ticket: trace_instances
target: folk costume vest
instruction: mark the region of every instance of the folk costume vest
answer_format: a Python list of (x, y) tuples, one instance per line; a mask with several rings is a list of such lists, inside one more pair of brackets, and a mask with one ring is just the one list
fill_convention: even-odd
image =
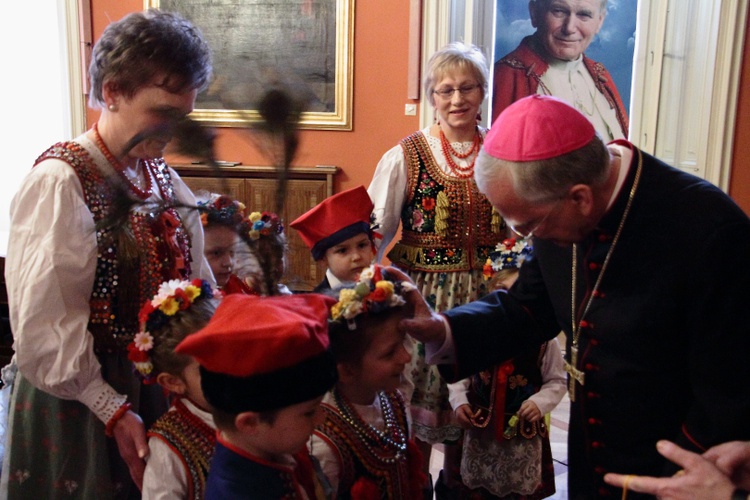
[[(124, 226), (115, 231), (111, 228), (96, 228), (98, 250), (96, 274), (90, 302), (91, 312), (88, 329), (93, 333), (95, 352), (124, 352), (138, 330), (138, 310), (144, 302), (154, 296), (161, 282), (172, 279), (186, 279), (190, 273), (190, 237), (182, 226), (180, 216), (174, 208), (169, 208), (158, 214), (130, 211)], [(86, 149), (76, 142), (62, 142), (51, 147), (36, 160), (35, 165), (46, 159), (53, 158), (66, 162), (74, 169), (82, 186), (84, 200), (97, 224), (105, 218), (115, 198), (115, 191)], [(145, 164), (155, 181), (164, 202), (169, 205), (176, 200), (168, 169), (163, 160), (147, 160)], [(117, 233), (130, 239), (129, 250), (138, 255), (120, 256), (122, 238)], [(129, 266), (124, 265), (125, 261), (131, 262)]]
[[(364, 428), (367, 424), (360, 418), (350, 406), (348, 411), (326, 403), (321, 404), (327, 417), (324, 424), (316, 429), (316, 433), (338, 452), (341, 462), (341, 470), (337, 498), (342, 499), (366, 499), (379, 498), (385, 500), (407, 500), (421, 498), (423, 494), (420, 474), (421, 462), (416, 445), (408, 440), (408, 426), (404, 401), (400, 393), (380, 393), (383, 416), (386, 423), (386, 431), (379, 434), (386, 435), (400, 433), (403, 438), (403, 446), (393, 446), (398, 438), (391, 440), (378, 436)], [(388, 429), (389, 419), (393, 420), (397, 429)]]
[(480, 192), (472, 179), (459, 179), (445, 174), (436, 163), (426, 139), (420, 131), (402, 139), (401, 143), (408, 166), (407, 199), (401, 212), (402, 238), (388, 254), (388, 258), (399, 267), (410, 270), (437, 272), (465, 271), (482, 268), (490, 252), (503, 237), (501, 233), (504, 224), (500, 215)]
[(182, 403), (180, 398), (174, 402), (174, 410), (166, 413), (158, 419), (148, 432), (148, 437), (155, 437), (164, 441), (181, 459), (185, 468), (188, 485), (188, 498), (197, 500), (201, 500), (204, 496), (206, 480), (208, 473), (210, 460), (213, 455), (216, 439), (216, 430), (209, 426), (193, 413)]
[(494, 421), (496, 438), (499, 442), (504, 439), (523, 438), (530, 439), (538, 435), (546, 438), (548, 431), (544, 418), (534, 423), (526, 421), (522, 418), (514, 417), (523, 402), (540, 390), (543, 384), (541, 366), (547, 346), (546, 342), (541, 348), (509, 360), (490, 370), (485, 370), (471, 376), (471, 386), (467, 397), (477, 413), (471, 420), (476, 427), (482, 428)]

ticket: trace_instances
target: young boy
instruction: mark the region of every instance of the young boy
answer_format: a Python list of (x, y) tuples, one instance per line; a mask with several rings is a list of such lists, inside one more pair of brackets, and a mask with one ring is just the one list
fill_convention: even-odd
[(328, 350), (327, 318), (333, 299), (317, 294), (265, 297), (236, 294), (225, 297), (206, 327), (179, 344), (176, 351), (196, 357), (200, 365), (201, 385), (206, 399), (211, 406), (215, 424), (220, 431), (206, 487), (206, 500), (233, 498), (273, 499), (290, 498), (307, 500), (317, 498), (312, 463), (304, 445), (316, 426), (324, 421), (320, 403), (323, 396), (337, 381), (336, 366)]
[(340, 287), (342, 283), (356, 281), (362, 270), (370, 266), (375, 256), (375, 249), (371, 224), (371, 216), (374, 206), (363, 185), (328, 197), (315, 207), (293, 221), (290, 226), (298, 231), (302, 240), (311, 250), (313, 258), (327, 267), (326, 277), (313, 291), (319, 292)]

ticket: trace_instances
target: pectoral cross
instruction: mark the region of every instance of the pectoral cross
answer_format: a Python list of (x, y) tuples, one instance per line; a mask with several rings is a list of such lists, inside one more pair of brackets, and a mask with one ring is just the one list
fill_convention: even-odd
[(571, 347), (571, 360), (570, 364), (567, 360), (564, 363), (564, 369), (569, 375), (569, 382), (568, 387), (569, 397), (571, 402), (575, 401), (575, 385), (576, 381), (582, 386), (584, 385), (585, 373), (577, 369), (578, 355), (578, 346), (574, 343)]

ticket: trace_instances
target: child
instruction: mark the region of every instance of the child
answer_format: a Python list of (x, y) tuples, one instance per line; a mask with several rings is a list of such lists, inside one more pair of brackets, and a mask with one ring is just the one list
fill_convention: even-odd
[(317, 294), (265, 297), (235, 294), (224, 298), (207, 326), (178, 345), (177, 352), (194, 356), (199, 362), (203, 392), (210, 405), (219, 434), (206, 488), (205, 499), (318, 499), (312, 464), (305, 445), (315, 426), (323, 421), (319, 402), (336, 381), (336, 366), (328, 350), (327, 317), (333, 299)]
[[(518, 357), (472, 377), (469, 392), (459, 399), (456, 409), (457, 418), (466, 428), (461, 465), (461, 475), (464, 485), (473, 490), (466, 497), (476, 499), (491, 498), (536, 499), (548, 497), (555, 492), (554, 475), (548, 429), (543, 415), (552, 411), (565, 394), (566, 383), (560, 346), (555, 338), (526, 355)], [(495, 290), (508, 290), (516, 280), (521, 264), (530, 256), (531, 248), (525, 241), (506, 239), (491, 254), (485, 266), (485, 278), (489, 279)]]
[(217, 284), (225, 294), (238, 293), (254, 293), (250, 286), (233, 273), (236, 263), (235, 254), (238, 246), (241, 242), (239, 233), (240, 227), (245, 218), (244, 211), (245, 205), (226, 196), (212, 193), (202, 192), (197, 195), (198, 199), (198, 205), (202, 212), (201, 217), (204, 233), (204, 252), (212, 271)]
[(240, 224), (240, 236), (258, 263), (255, 269), (248, 269), (245, 274), (241, 274), (252, 288), (262, 295), (287, 295), (292, 293), (286, 286), (280, 283), (285, 270), (287, 243), (282, 222), (277, 214), (270, 212), (253, 212)]
[(142, 495), (144, 499), (185, 499), (202, 498), (209, 465), (215, 443), (216, 430), (201, 389), (197, 362), (193, 358), (173, 351), (178, 343), (207, 324), (215, 309), (215, 299), (218, 295), (205, 280), (196, 280), (192, 282), (173, 280), (162, 284), (156, 296), (141, 309), (140, 317), (142, 330), (128, 347), (130, 359), (147, 384), (156, 382), (175, 396), (169, 411), (157, 420), (149, 430), (149, 455), (144, 475)]
[(327, 267), (326, 277), (313, 291), (319, 292), (340, 287), (343, 283), (356, 281), (360, 272), (371, 264), (375, 256), (371, 218), (373, 204), (363, 185), (328, 197), (315, 207), (293, 221), (290, 226), (298, 230), (301, 238), (311, 250), (313, 258)]
[(404, 346), (404, 334), (397, 329), (398, 321), (408, 314), (401, 294), (407, 285), (386, 280), (379, 265), (362, 270), (359, 281), (354, 288), (345, 288), (340, 291), (340, 300), (332, 309), (332, 321), (329, 327), (331, 350), (337, 363), (339, 381), (324, 398), (323, 405), (326, 415), (325, 423), (317, 428), (309, 446), (311, 453), (319, 462), (337, 498), (376, 499), (422, 499), (427, 477), (421, 472), (422, 456), (415, 444), (410, 440), (406, 406), (398, 389), (402, 382), (402, 373), (411, 356)]
[(200, 192), (198, 204), (202, 212), (201, 219), (204, 231), (204, 251), (218, 285), (225, 295), (236, 293), (263, 295), (291, 294), (289, 290), (279, 283), (284, 271), (284, 255), (286, 247), (286, 240), (283, 234), (283, 225), (276, 214), (268, 212), (254, 212), (245, 218), (245, 205), (226, 196), (213, 193)]

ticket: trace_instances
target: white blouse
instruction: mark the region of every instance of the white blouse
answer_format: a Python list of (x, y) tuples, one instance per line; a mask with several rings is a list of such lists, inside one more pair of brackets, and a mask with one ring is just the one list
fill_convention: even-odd
[[(536, 404), (543, 415), (551, 412), (560, 402), (564, 396), (567, 389), (567, 382), (563, 358), (560, 345), (557, 338), (552, 338), (547, 344), (540, 369), (543, 383), (539, 391), (527, 398)], [(455, 392), (452, 393), (450, 402), (454, 412), (460, 405), (469, 404), (467, 395), (470, 387), (470, 379), (466, 379), (454, 384)]]
[[(186, 499), (189, 491), (185, 466), (181, 457), (160, 438), (150, 437), (148, 442), (149, 448), (149, 453), (143, 481), (142, 500), (165, 500)], [(199, 417), (202, 422), (215, 429), (213, 418), (209, 412), (200, 409), (187, 399), (182, 399), (182, 402), (190, 412)], [(169, 411), (175, 411), (173, 407)]]
[[(323, 473), (329, 481), (333, 491), (333, 497), (337, 498), (338, 488), (340, 483), (341, 471), (342, 466), (339, 452), (332, 447), (329, 442), (322, 438), (317, 434), (313, 434), (308, 442), (308, 449), (311, 455), (317, 459), (320, 464)], [(380, 405), (379, 397), (376, 396), (372, 404), (368, 405), (361, 405), (352, 403), (351, 406), (362, 419), (366, 423), (381, 431), (385, 430), (385, 423)], [(333, 407), (337, 407), (332, 393), (330, 390), (324, 397), (323, 402)]]
[[(407, 198), (408, 167), (403, 149), (399, 143), (384, 154), (378, 164), (372, 180), (368, 188), (368, 193), (374, 205), (374, 214), (379, 227), (376, 231), (382, 234), (382, 240), (378, 244), (377, 262), (381, 262), (385, 252), (399, 228), (401, 211)], [(448, 176), (453, 176), (444, 156), (440, 139), (430, 134), (430, 127), (418, 131), (426, 138), (432, 154), (439, 168)], [(450, 143), (454, 150), (460, 153), (466, 153), (474, 144), (470, 141)], [(464, 159), (454, 158), (455, 163), (462, 167), (467, 166), (474, 156)], [(480, 132), (484, 137), (486, 129), (480, 128)]]
[[(100, 365), (93, 348), (93, 337), (87, 329), (90, 312), (89, 302), (92, 292), (97, 261), (97, 245), (94, 220), (83, 198), (82, 187), (74, 170), (66, 163), (57, 159), (48, 159), (35, 166), (24, 180), (11, 205), (11, 226), (6, 266), (6, 275), (16, 362), (21, 373), (34, 386), (59, 398), (81, 401), (105, 424), (125, 399), (102, 378)], [(203, 252), (203, 231), (197, 211), (181, 209), (180, 214), (192, 240), (192, 276), (214, 281)], [(113, 169), (91, 140), (82, 135), (75, 140), (89, 152), (106, 175), (114, 175)], [(192, 193), (175, 172), (170, 169), (177, 199), (191, 205), (195, 203)], [(160, 199), (159, 189), (154, 189), (151, 199)]]

